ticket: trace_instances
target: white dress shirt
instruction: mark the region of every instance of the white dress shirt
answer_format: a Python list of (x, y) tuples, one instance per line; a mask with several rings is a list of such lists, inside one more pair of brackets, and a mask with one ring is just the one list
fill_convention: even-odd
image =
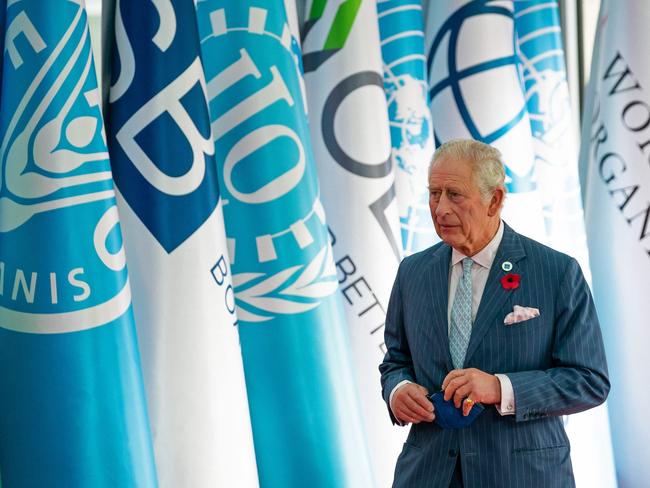
[[(497, 232), (491, 241), (481, 250), (473, 256), (469, 256), (474, 262), (471, 269), (472, 277), (472, 324), (474, 323), (489, 273), (493, 263), (504, 233), (504, 223), (501, 221)], [(450, 266), (448, 306), (447, 314), (449, 325), (452, 306), (458, 284), (463, 274), (462, 260), (468, 257), (453, 248)], [(510, 380), (506, 374), (496, 374), (501, 386), (501, 404), (495, 406), (501, 415), (511, 415), (515, 413), (514, 391)], [(411, 382), (405, 379), (394, 387), (389, 397), (389, 402), (392, 410), (392, 401), (394, 393), (402, 386)]]

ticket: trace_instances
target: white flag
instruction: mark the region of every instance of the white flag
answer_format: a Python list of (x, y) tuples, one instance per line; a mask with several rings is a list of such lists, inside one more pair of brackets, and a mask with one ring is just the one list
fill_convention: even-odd
[(159, 480), (162, 487), (259, 486), (235, 312), (235, 306), (207, 102), (194, 1), (180, 0), (163, 9), (158, 3), (118, 1), (116, 7), (116, 47), (113, 54), (114, 80), (110, 90), (109, 119), (109, 140), (127, 256), (133, 287), (133, 305), (138, 331)]
[(650, 336), (648, 329), (650, 273), (650, 65), (648, 58), (650, 11), (648, 2), (610, 2), (606, 0), (602, 3), (597, 35), (599, 48), (593, 60), (588, 103), (584, 118), (581, 166), (587, 170), (585, 194), (585, 212), (595, 301), (603, 330), (612, 387), (608, 402), (611, 413), (612, 439), (619, 483), (623, 486), (646, 486), (650, 477), (650, 425), (644, 418), (643, 410), (650, 400), (648, 364), (648, 347)]
[(392, 426), (386, 406), (382, 399), (378, 367), (385, 353), (383, 344), (385, 311), (401, 254), (401, 242), (396, 201), (386, 100), (384, 92), (376, 3), (370, 0), (340, 1), (312, 2), (303, 31), (303, 60), (312, 138), (324, 205), (333, 240), (333, 249), (350, 336), (372, 466), (378, 486), (387, 488), (392, 482), (395, 463), (408, 430)]
[(535, 155), (530, 123), (522, 81), (520, 60), (517, 52), (513, 1), (497, 1), (437, 0), (429, 3), (427, 23), (425, 29), (427, 36), (427, 63), (429, 74), (429, 92), (436, 144), (458, 138), (472, 138), (493, 145), (501, 151), (506, 167), (506, 185), (508, 192), (502, 217), (517, 231), (542, 242), (546, 240), (540, 196), (537, 186), (535, 168)]

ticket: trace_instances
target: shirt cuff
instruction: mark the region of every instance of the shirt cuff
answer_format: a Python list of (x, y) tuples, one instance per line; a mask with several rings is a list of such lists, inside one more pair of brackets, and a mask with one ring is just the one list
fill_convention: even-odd
[(395, 414), (393, 410), (392, 404), (392, 400), (395, 393), (401, 386), (412, 383), (411, 381), (407, 380), (403, 380), (397, 384), (392, 390), (389, 396), (389, 403), (391, 411), (396, 420), (399, 425), (406, 425), (398, 419)]
[(500, 383), (501, 391), (501, 403), (495, 405), (496, 408), (500, 415), (514, 415), (516, 411), (515, 404), (514, 392), (510, 378), (506, 375), (502, 374), (495, 374)]

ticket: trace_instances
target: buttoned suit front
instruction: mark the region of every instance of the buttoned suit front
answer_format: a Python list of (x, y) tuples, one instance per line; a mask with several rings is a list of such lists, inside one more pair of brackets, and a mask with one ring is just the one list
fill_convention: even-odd
[[(442, 429), (434, 423), (423, 422), (412, 426), (396, 467), (393, 488), (447, 488), (459, 455), (465, 488), (520, 487), (575, 487), (570, 458), (570, 445), (564, 429), (562, 416), (592, 408), (605, 400), (610, 388), (602, 337), (592, 298), (579, 266), (574, 259), (517, 233), (505, 224), (503, 237), (491, 268), (474, 322), (463, 368), (475, 368), (491, 374), (506, 374), (513, 385), (516, 415), (500, 415), (494, 406), (488, 405), (472, 426), (462, 429)], [(448, 335), (448, 295), (449, 271), (452, 249), (444, 242), (402, 260), (388, 306), (385, 332), (386, 354), (380, 367), (383, 396), (388, 405), (391, 390), (404, 379), (423, 386), (431, 392), (440, 390), (443, 380), (452, 369)], [(538, 308), (540, 316), (510, 325), (504, 325), (504, 319), (515, 305)], [(521, 276), (517, 289), (505, 289), (500, 280), (506, 274), (501, 265), (507, 261), (513, 265), (509, 272)], [(389, 406), (390, 417), (396, 421)]]

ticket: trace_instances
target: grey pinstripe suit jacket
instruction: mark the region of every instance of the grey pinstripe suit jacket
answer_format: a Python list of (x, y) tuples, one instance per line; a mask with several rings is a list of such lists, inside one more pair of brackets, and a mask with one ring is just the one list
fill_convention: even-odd
[[(494, 407), (488, 406), (472, 426), (457, 430), (444, 430), (431, 423), (413, 425), (396, 466), (394, 487), (448, 488), (458, 453), (461, 458), (464, 483), (466, 488), (519, 487), (574, 487), (568, 440), (560, 416), (589, 409), (603, 402), (610, 389), (601, 332), (590, 292), (577, 262), (572, 258), (516, 233), (506, 224), (502, 240), (489, 275), (473, 327), (464, 365), (490, 373), (506, 373), (512, 381), (516, 405), (516, 415), (500, 416)], [(404, 259), (400, 266), (388, 307), (385, 334), (387, 352), (380, 366), (383, 396), (387, 404), (391, 390), (401, 381), (407, 379), (434, 391), (439, 390), (443, 380), (452, 367), (448, 341), (448, 283), (451, 248), (442, 242), (433, 247)], [(541, 316), (507, 327), (502, 321), (515, 305), (539, 308)], [(512, 273), (521, 274), (521, 285), (515, 290), (504, 290), (500, 283), (502, 261), (513, 263)]]

